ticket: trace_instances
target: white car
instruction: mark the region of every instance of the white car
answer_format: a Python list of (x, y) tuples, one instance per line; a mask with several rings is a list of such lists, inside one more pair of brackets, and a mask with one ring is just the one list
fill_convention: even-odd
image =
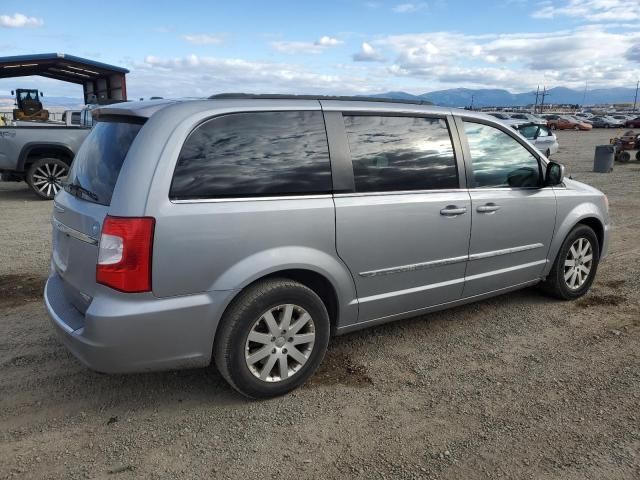
[(537, 123), (520, 123), (512, 126), (523, 136), (548, 158), (559, 150), (559, 144), (556, 135), (545, 125)]

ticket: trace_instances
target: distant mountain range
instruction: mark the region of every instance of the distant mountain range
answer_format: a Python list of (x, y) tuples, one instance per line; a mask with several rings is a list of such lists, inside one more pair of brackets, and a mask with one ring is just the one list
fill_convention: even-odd
[[(477, 89), (457, 88), (429, 92), (419, 95), (415, 95), (400, 91), (394, 91), (366, 96), (374, 97), (422, 101), (427, 101), (437, 105), (449, 107), (461, 107), (470, 106), (472, 97), (474, 106), (479, 107), (500, 106), (509, 107), (529, 105), (535, 103), (535, 92), (514, 93), (501, 89)], [(561, 104), (578, 104), (582, 105), (628, 103), (633, 103), (636, 88), (606, 88), (587, 90), (575, 90), (563, 87), (557, 87), (549, 90), (544, 103)], [(83, 104), (81, 99), (70, 97), (51, 97), (43, 97), (45, 108), (81, 108)], [(0, 96), (0, 108), (11, 108), (15, 100), (9, 96)]]
[[(473, 96), (473, 105), (477, 107), (502, 106), (510, 107), (517, 106), (526, 106), (535, 102), (535, 91), (515, 94), (501, 89), (474, 89), (458, 88), (430, 92), (420, 95), (414, 95), (400, 91), (395, 91), (372, 95), (373, 97), (424, 101), (428, 101), (436, 105), (451, 107), (461, 107), (470, 106)], [(601, 104), (630, 103), (634, 102), (635, 88), (605, 88), (589, 90), (575, 90), (563, 87), (558, 87), (548, 90), (548, 94), (545, 98), (545, 104), (583, 104), (588, 105)]]

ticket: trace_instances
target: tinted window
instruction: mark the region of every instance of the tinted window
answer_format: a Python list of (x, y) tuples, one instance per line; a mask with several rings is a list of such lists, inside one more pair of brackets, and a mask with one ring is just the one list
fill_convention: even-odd
[[(64, 187), (68, 192), (84, 199), (105, 205), (109, 205), (124, 160), (134, 139), (142, 127), (142, 123), (131, 123), (110, 121), (98, 122), (84, 141), (73, 162), (68, 178), (68, 184)], [(84, 192), (72, 187), (75, 185), (83, 188)]]
[(540, 170), (538, 161), (526, 148), (513, 138), (497, 128), (477, 123), (464, 122), (465, 131), (469, 145), (472, 161), (473, 173), (476, 187), (537, 187), (540, 182)]
[(456, 163), (448, 128), (445, 120), (428, 118), (372, 116), (345, 116), (344, 120), (352, 159), (356, 192), (391, 191), (458, 188), (458, 184)]
[(296, 112), (263, 112), (231, 114), (209, 120), (194, 130), (183, 146), (177, 163), (171, 188), (170, 197), (178, 199), (247, 196), (286, 195), (330, 192), (332, 187), (327, 141), (322, 113), (317, 111), (300, 111)]
[(538, 131), (538, 126), (534, 125), (527, 125), (519, 128), (519, 132), (526, 138), (529, 139), (533, 139), (535, 138)]

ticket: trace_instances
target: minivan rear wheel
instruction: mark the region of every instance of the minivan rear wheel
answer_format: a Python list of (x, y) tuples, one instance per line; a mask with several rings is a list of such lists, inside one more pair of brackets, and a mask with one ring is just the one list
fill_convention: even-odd
[(225, 313), (215, 338), (213, 355), (217, 368), (230, 385), (243, 395), (252, 398), (268, 398), (282, 395), (300, 386), (313, 374), (320, 364), (326, 351), (330, 334), (330, 324), (327, 310), (321, 299), (314, 291), (299, 283), (288, 279), (268, 279), (254, 284), (240, 294), (232, 303)]
[(599, 241), (594, 231), (588, 225), (578, 224), (568, 235), (562, 245), (548, 277), (542, 285), (543, 289), (550, 295), (563, 300), (573, 300), (586, 294), (594, 280), (599, 262)]

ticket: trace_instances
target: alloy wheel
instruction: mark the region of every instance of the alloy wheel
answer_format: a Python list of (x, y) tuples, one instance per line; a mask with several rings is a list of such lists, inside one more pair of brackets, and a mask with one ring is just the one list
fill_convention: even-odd
[(316, 335), (313, 319), (305, 309), (297, 305), (291, 304), (286, 304), (272, 308), (260, 316), (253, 325), (248, 335), (245, 346), (245, 361), (250, 372), (259, 379), (266, 382), (277, 382), (285, 380), (298, 373), (308, 360), (312, 352)]
[(591, 242), (587, 238), (581, 237), (574, 242), (568, 251), (567, 256), (564, 262), (564, 279), (567, 286), (572, 290), (576, 290), (583, 286), (587, 280), (591, 271), (593, 264), (593, 250)]
[(54, 197), (62, 187), (62, 182), (66, 179), (68, 172), (68, 168), (54, 163), (50, 164), (46, 163), (37, 168), (33, 174), (33, 186), (42, 194), (48, 197)]

